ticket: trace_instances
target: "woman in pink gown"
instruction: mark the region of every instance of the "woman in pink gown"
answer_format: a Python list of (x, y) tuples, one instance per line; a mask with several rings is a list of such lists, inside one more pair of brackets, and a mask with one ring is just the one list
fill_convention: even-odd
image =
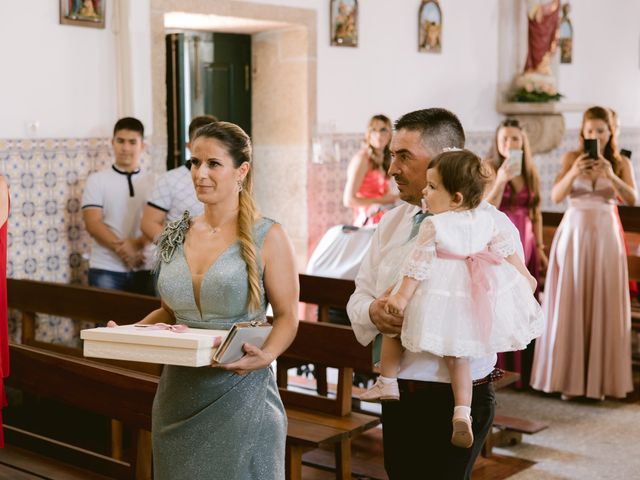
[(6, 398), (3, 381), (9, 374), (8, 328), (7, 319), (7, 294), (6, 275), (7, 253), (7, 233), (9, 209), (9, 197), (8, 186), (4, 177), (0, 174), (0, 448), (4, 446), (4, 439), (2, 427), (2, 409), (6, 404)]
[[(633, 205), (636, 200), (636, 189), (631, 162), (619, 153), (613, 133), (614, 129), (609, 110), (599, 107), (592, 107), (584, 113), (581, 132), (581, 150), (564, 154), (561, 170), (552, 189), (552, 199), (556, 204), (568, 197), (568, 207), (554, 237), (546, 280), (543, 304), (547, 324), (546, 331), (536, 342), (531, 382), (533, 388), (547, 392), (561, 392), (563, 400), (582, 395), (594, 399), (602, 399), (606, 396), (624, 398), (633, 388), (631, 362), (631, 316), (628, 289), (628, 274), (625, 248), (616, 213), (618, 197), (624, 204)], [(599, 143), (598, 159), (593, 160), (583, 153), (585, 138), (597, 138)]]
[(377, 224), (384, 212), (398, 200), (398, 195), (390, 190), (390, 178), (387, 172), (391, 160), (389, 149), (392, 133), (392, 127), (390, 119), (384, 115), (375, 115), (370, 119), (365, 140), (365, 145), (350, 161), (347, 172), (347, 179), (343, 195), (343, 202), (346, 207), (352, 208), (354, 212), (353, 225), (360, 227), (364, 225)]
[[(525, 265), (540, 285), (541, 268), (546, 268), (547, 260), (544, 250), (542, 231), (542, 219), (540, 201), (540, 184), (538, 171), (533, 160), (527, 135), (516, 119), (505, 119), (497, 128), (492, 149), (486, 163), (494, 173), (493, 181), (488, 188), (484, 198), (507, 215), (519, 231), (525, 257)], [(521, 378), (515, 386), (521, 388), (529, 384), (533, 352), (533, 342), (526, 350), (502, 353), (498, 354), (497, 367), (520, 373)], [(522, 165), (519, 172), (507, 161), (510, 151), (522, 152)]]

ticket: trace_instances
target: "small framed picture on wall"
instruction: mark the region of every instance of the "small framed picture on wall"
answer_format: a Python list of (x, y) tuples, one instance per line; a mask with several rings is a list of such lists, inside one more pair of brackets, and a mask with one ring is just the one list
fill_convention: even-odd
[(573, 27), (571, 21), (568, 17), (570, 10), (570, 4), (566, 3), (562, 8), (563, 14), (560, 22), (559, 33), (560, 63), (567, 64), (572, 64), (573, 39)]
[(332, 46), (341, 46), (356, 47), (358, 39), (358, 4), (357, 0), (331, 0), (330, 5), (330, 33)]
[(60, 24), (82, 26), (96, 28), (105, 28), (105, 6), (106, 0), (60, 0)]
[(442, 21), (442, 14), (441, 9), (437, 0), (423, 0), (419, 9), (418, 28), (419, 52), (437, 53), (441, 53)]

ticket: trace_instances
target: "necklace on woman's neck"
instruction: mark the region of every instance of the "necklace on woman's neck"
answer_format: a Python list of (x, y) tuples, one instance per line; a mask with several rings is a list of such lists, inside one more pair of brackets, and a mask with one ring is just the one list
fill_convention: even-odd
[(208, 222), (209, 221), (204, 220), (204, 223), (209, 233), (213, 235), (219, 233), (224, 225), (230, 221), (227, 219), (219, 224), (218, 226), (214, 227)]
[(216, 227), (212, 226), (206, 218), (203, 218), (203, 222), (206, 227), (208, 231), (211, 235), (214, 235), (220, 232), (225, 225), (230, 222), (236, 218), (236, 216), (232, 215), (232, 216), (225, 219), (220, 222)]
[(213, 235), (216, 234), (221, 231), (221, 227), (213, 227), (206, 222), (205, 222), (209, 233)]

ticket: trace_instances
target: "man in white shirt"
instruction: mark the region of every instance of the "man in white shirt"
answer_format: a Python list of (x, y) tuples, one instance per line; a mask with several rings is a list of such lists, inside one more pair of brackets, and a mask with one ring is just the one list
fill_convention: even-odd
[[(452, 431), (451, 418), (454, 405), (448, 370), (442, 358), (426, 352), (416, 353), (405, 351), (398, 374), (401, 401), (383, 402), (383, 431), (385, 466), (391, 480), (421, 478), (456, 479), (469, 479), (475, 460), (490, 429), (495, 411), (495, 395), (490, 379), (496, 360), (495, 355), (470, 360), (474, 383), (472, 409), (474, 444), (469, 450), (453, 446), (450, 442)], [(346, 307), (355, 335), (360, 343), (367, 345), (379, 334), (400, 334), (403, 318), (385, 313), (384, 306), (391, 286), (378, 277), (378, 266), (381, 259), (390, 252), (407, 242), (421, 218), (415, 215), (421, 211), (422, 190), (426, 187), (426, 170), (431, 159), (447, 147), (463, 148), (465, 141), (464, 131), (457, 117), (446, 109), (432, 108), (406, 114), (396, 122), (394, 136), (391, 143), (392, 162), (389, 169), (397, 184), (404, 204), (390, 211), (382, 217), (356, 278), (356, 289)], [(498, 225), (511, 231), (515, 239), (519, 240), (518, 232), (505, 215), (484, 201), (480, 206), (493, 214)]]
[(140, 230), (140, 223), (143, 205), (153, 185), (153, 177), (142, 172), (139, 165), (144, 148), (143, 138), (145, 129), (140, 121), (131, 117), (126, 117), (116, 121), (112, 142), (115, 160), (112, 166), (104, 170), (89, 175), (83, 192), (82, 205), (85, 226), (92, 239), (89, 274), (89, 285), (101, 288), (107, 288), (142, 294), (153, 295), (155, 291), (151, 268), (153, 261), (150, 254), (148, 242)]
[[(200, 215), (204, 212), (203, 204), (197, 199), (190, 171), (190, 160), (183, 165), (170, 170), (160, 176), (144, 208), (142, 217), (141, 228), (148, 240), (155, 241), (163, 230), (166, 222), (171, 222), (180, 218), (188, 210), (192, 217)], [(188, 128), (189, 141), (186, 146), (191, 149), (191, 140), (198, 129), (208, 124), (216, 122), (217, 118), (211, 115), (203, 115), (192, 118)]]

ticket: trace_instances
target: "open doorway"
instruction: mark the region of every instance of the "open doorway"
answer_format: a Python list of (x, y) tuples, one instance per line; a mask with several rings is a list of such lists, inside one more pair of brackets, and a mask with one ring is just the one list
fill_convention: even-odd
[(174, 168), (184, 164), (188, 157), (186, 146), (188, 133), (188, 124), (192, 118), (202, 115), (212, 115), (220, 120), (235, 123), (251, 136), (251, 36), (244, 34), (181, 31), (168, 33), (165, 38), (166, 54), (167, 99), (166, 103), (168, 143), (167, 168)]
[(309, 215), (307, 185), (307, 173), (311, 157), (311, 136), (316, 124), (316, 64), (317, 18), (314, 10), (253, 3), (234, 0), (193, 0), (189, 2), (178, 0), (151, 0), (152, 75), (153, 119), (154, 124), (152, 141), (155, 146), (169, 145), (167, 122), (167, 98), (165, 36), (173, 32), (230, 33), (248, 35), (251, 41), (250, 85), (251, 89), (251, 104), (250, 127), (254, 153), (254, 194), (262, 214), (282, 223), (292, 239), (301, 271), (306, 263)]

